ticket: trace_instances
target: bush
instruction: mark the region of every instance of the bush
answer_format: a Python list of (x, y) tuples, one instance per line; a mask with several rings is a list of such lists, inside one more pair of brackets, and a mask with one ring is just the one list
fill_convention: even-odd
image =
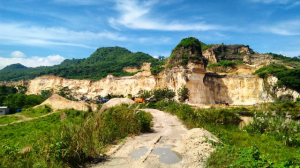
[(263, 115), (265, 116), (259, 117), (255, 116), (254, 115), (253, 122), (246, 126), (244, 129), (252, 133), (259, 132), (257, 133), (272, 135), (276, 137), (276, 139), (281, 141), (286, 145), (299, 147), (300, 145), (300, 138), (299, 140), (300, 134), (300, 127), (299, 122), (288, 119), (286, 117), (282, 117), (277, 115), (270, 116), (267, 114)]
[(184, 84), (182, 87), (181, 85), (181, 89), (180, 87), (177, 92), (178, 92), (178, 94), (179, 98), (178, 98), (180, 102), (183, 102), (189, 98), (189, 91)]
[(137, 95), (137, 97), (142, 98), (148, 98), (152, 96), (152, 91), (142, 90), (140, 90)]
[(162, 89), (158, 89), (153, 91), (154, 98), (158, 101), (165, 99), (171, 100), (172, 99), (175, 97), (175, 92), (170, 89), (166, 88)]

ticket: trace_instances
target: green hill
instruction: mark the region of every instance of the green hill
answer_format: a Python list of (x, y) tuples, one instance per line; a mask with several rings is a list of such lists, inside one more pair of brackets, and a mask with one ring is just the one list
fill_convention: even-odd
[(7, 66), (0, 71), (6, 71), (20, 69), (27, 69), (27, 67), (19, 63), (15, 64), (12, 64), (8, 66)]
[(203, 59), (201, 46), (205, 45), (204, 43), (200, 44), (202, 43), (196, 38), (192, 37), (188, 37), (181, 40), (181, 41), (172, 51), (171, 55), (167, 60), (167, 68), (171, 68), (177, 66), (185, 66), (190, 62), (205, 64), (207, 64), (204, 59)]
[[(55, 75), (66, 78), (75, 79), (85, 79), (98, 80), (105, 77), (109, 74), (116, 76), (120, 76), (133, 75), (133, 74), (123, 71), (123, 67), (138, 67), (144, 62), (149, 62), (154, 65), (158, 63), (158, 60), (147, 54), (140, 52), (134, 53), (124, 48), (120, 47), (104, 47), (102, 48), (98, 48), (90, 57), (82, 59), (67, 59), (63, 61), (60, 65), (51, 66), (47, 67), (45, 66), (34, 68), (27, 68), (19, 64), (14, 64), (6, 67), (2, 70), (0, 70), (0, 81), (16, 81), (24, 79), (32, 79), (39, 76), (46, 75)], [(22, 71), (19, 70), (23, 67)]]

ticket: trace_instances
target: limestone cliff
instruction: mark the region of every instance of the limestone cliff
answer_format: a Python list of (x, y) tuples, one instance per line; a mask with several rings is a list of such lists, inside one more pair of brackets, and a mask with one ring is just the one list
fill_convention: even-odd
[(54, 76), (45, 76), (36, 78), (28, 82), (28, 90), (27, 94), (40, 94), (42, 90), (53, 88), (54, 90), (58, 86), (67, 86), (71, 88), (78, 88), (76, 91), (78, 97), (85, 95), (93, 99), (96, 95), (100, 95), (104, 96), (108, 94), (121, 94), (125, 95), (129, 93), (136, 95), (141, 90), (151, 90), (166, 87), (175, 91), (176, 92), (182, 85), (186, 85), (190, 92), (190, 96), (188, 102), (191, 104), (216, 104), (225, 101), (231, 104), (242, 105), (249, 105), (257, 103), (270, 102), (276, 101), (276, 97), (288, 94), (292, 95), (295, 99), (300, 96), (298, 92), (284, 87), (275, 89), (271, 92), (266, 88), (266, 84), (268, 87), (273, 89), (276, 85), (277, 79), (276, 77), (268, 77), (267, 82), (254, 75), (221, 75), (209, 73), (206, 73), (205, 70), (200, 68), (195, 65), (189, 64), (189, 68), (174, 68), (166, 70), (157, 76), (153, 76), (147, 71), (139, 73), (134, 76), (122, 77), (118, 78), (110, 75), (106, 78), (98, 81), (66, 79)]

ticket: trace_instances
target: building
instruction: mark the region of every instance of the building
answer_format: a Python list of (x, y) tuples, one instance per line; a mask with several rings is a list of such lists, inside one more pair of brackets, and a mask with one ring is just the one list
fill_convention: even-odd
[(6, 106), (0, 106), (0, 115), (4, 115), (9, 114), (9, 108)]

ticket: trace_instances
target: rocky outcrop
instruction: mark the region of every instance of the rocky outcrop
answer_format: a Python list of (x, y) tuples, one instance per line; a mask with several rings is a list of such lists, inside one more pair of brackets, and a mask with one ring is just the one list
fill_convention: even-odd
[(151, 63), (145, 63), (147, 62), (143, 63), (141, 67), (140, 68), (138, 67), (124, 67), (123, 70), (130, 73), (134, 73), (140, 71), (150, 71), (151, 66), (150, 68)]
[(264, 54), (260, 54), (256, 52), (252, 52), (254, 51), (248, 47), (250, 46), (236, 45), (215, 45), (210, 48), (203, 51), (202, 50), (202, 55), (207, 59), (209, 63), (216, 63), (222, 60), (236, 60), (243, 61), (248, 64), (266, 64), (271, 61), (273, 57), (269, 55)]
[(295, 101), (297, 100), (295, 99), (300, 97), (300, 93), (294, 90), (288, 88), (284, 86), (278, 87), (277, 82), (278, 80), (279, 79), (273, 76), (269, 76), (266, 80), (265, 78), (265, 87), (267, 91), (268, 91), (270, 95), (272, 95), (275, 100), (282, 96), (284, 96), (288, 95), (292, 96), (293, 100)]

